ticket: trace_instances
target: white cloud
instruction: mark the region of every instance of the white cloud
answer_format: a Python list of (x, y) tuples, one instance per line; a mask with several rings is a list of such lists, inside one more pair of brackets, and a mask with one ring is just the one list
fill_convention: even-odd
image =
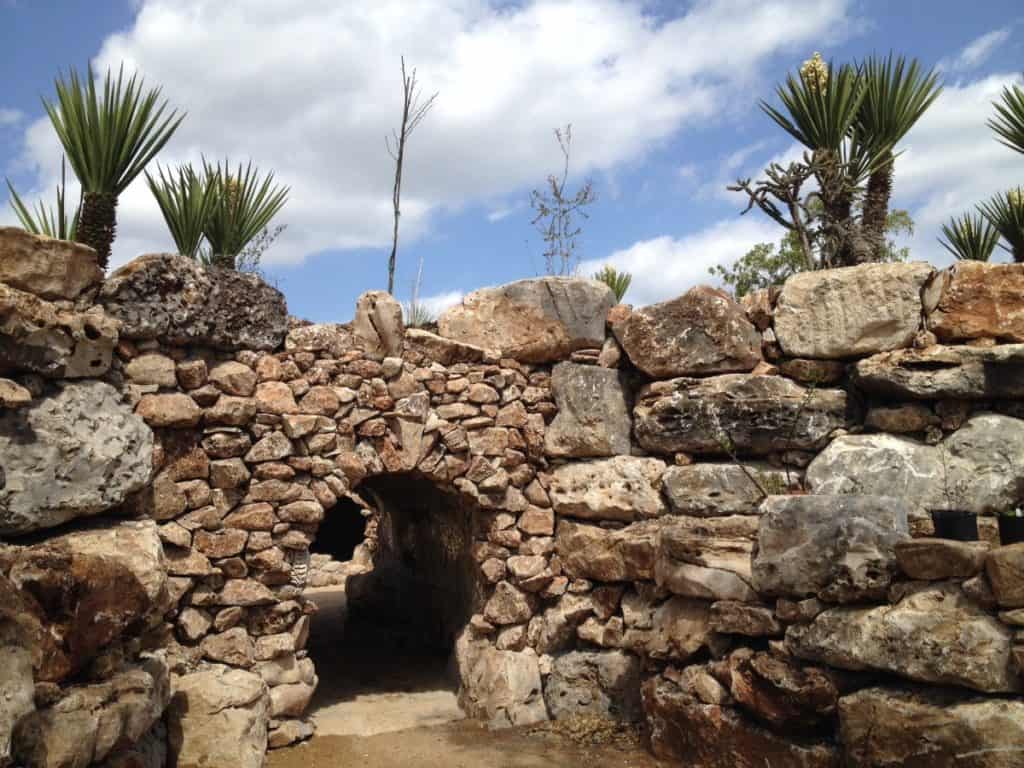
[(23, 119), (24, 115), (20, 110), (0, 107), (0, 127), (15, 125)]
[(780, 239), (781, 231), (778, 226), (753, 213), (747, 216), (721, 220), (702, 230), (679, 238), (664, 236), (638, 242), (605, 258), (586, 261), (580, 265), (579, 274), (591, 274), (606, 264), (631, 273), (633, 278), (626, 300), (637, 307), (673, 298), (697, 284), (717, 284), (717, 280), (708, 273), (709, 268), (717, 264), (728, 264), (742, 257), (754, 245), (760, 242), (771, 242)]
[(464, 292), (455, 290), (424, 297), (421, 297), (420, 302), (432, 316), (437, 316), (446, 309), (459, 303), (463, 298)]
[(487, 214), (487, 220), (492, 223), (500, 221), (517, 212), (525, 207), (523, 201), (509, 204), (499, 205), (491, 209)]
[[(171, 102), (189, 112), (161, 161), (197, 160), (201, 151), (214, 158), (252, 159), (291, 186), (291, 198), (279, 220), (290, 225), (266, 261), (295, 261), (324, 250), (386, 245), (389, 236), (392, 169), (383, 138), (394, 127), (400, 102), (399, 54), (416, 67), (425, 92), (441, 91), (437, 104), (411, 141), (403, 193), (403, 241), (407, 243), (426, 232), (433, 212), (508, 195), (542, 179), (560, 160), (550, 130), (571, 120), (574, 127), (573, 167), (576, 174), (611, 173), (616, 167), (638, 160), (691, 121), (715, 118), (756, 78), (766, 56), (788, 49), (801, 49), (853, 24), (846, 11), (850, 0), (700, 0), (675, 19), (659, 23), (633, 0), (534, 0), (521, 6), (492, 5), (484, 0), (383, 0), (371, 3), (339, 3), (334, 0), (254, 0), (241, 4), (209, 0), (144, 0), (130, 29), (107, 38), (94, 64), (101, 70), (124, 62), (161, 86)], [(137, 182), (124, 194), (119, 207), (120, 233), (113, 260), (118, 264), (144, 250), (169, 248), (170, 241), (144, 183)], [(26, 161), (40, 168), (38, 189), (52, 189), (60, 151), (49, 127), (41, 123), (28, 127)]]
[(939, 68), (946, 70), (963, 71), (974, 69), (984, 63), (998, 47), (1008, 40), (1011, 34), (1012, 28), (1008, 26), (1000, 29), (993, 30), (976, 38), (963, 48), (954, 59), (943, 59), (939, 64)]

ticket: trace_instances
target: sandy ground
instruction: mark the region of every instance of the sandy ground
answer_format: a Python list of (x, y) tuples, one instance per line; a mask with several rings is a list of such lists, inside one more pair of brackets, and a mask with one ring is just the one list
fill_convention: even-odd
[(445, 657), (417, 650), (412, 642), (385, 628), (355, 621), (344, 631), (347, 610), (344, 591), (339, 588), (308, 589), (306, 594), (320, 606), (311, 626), (309, 649), (318, 669), (320, 684), (309, 709), (318, 733), (310, 742), (269, 753), (267, 768), (404, 768), (409, 765), (418, 768), (556, 768), (562, 766), (585, 766), (589, 768), (653, 768), (661, 765), (638, 746), (580, 746), (563, 735), (543, 727), (490, 731), (476, 722), (466, 720), (455, 699), (456, 686)]

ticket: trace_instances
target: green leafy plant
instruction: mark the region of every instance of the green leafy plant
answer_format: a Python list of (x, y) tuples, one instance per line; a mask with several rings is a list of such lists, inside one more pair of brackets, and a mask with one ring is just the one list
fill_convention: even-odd
[(210, 246), (210, 262), (215, 266), (235, 268), (237, 258), (251, 241), (262, 232), (287, 201), (289, 188), (274, 183), (274, 173), (269, 171), (264, 177), (251, 161), (244, 167), (240, 163), (233, 174), (226, 159), (223, 164), (210, 164), (204, 159), (204, 181), (214, 198), (203, 232)]
[(938, 238), (943, 247), (959, 260), (988, 261), (999, 241), (999, 233), (985, 217), (977, 214), (966, 213), (958, 217), (953, 217), (948, 224), (942, 224), (942, 237)]
[(23, 228), (31, 233), (64, 240), (76, 240), (81, 205), (75, 207), (74, 211), (69, 217), (66, 202), (66, 175), (64, 159), (62, 157), (61, 181), (57, 189), (57, 198), (56, 207), (52, 208), (42, 201), (38, 201), (34, 209), (29, 209), (14, 188), (9, 179), (5, 180), (10, 193), (12, 207)]
[(109, 69), (99, 92), (90, 67), (84, 82), (73, 68), (66, 81), (62, 75), (55, 80), (57, 96), (55, 104), (45, 99), (44, 106), (82, 188), (81, 212), (76, 238), (97, 251), (100, 267), (106, 268), (116, 234), (116, 207), (119, 196), (169, 140), (185, 116), (174, 111), (166, 114), (167, 101), (160, 103), (160, 88), (143, 92), (143, 82), (133, 75), (125, 81), (123, 64), (115, 81)]
[(172, 171), (168, 169), (167, 174), (158, 164), (156, 177), (146, 171), (145, 176), (149, 187), (156, 200), (179, 253), (194, 259), (198, 256), (210, 215), (216, 200), (217, 186), (207, 183), (207, 177), (195, 171), (191, 165), (183, 165)]
[(992, 103), (996, 110), (996, 116), (987, 121), (987, 125), (997, 134), (997, 140), (1006, 146), (1020, 153), (1024, 153), (1024, 89), (1015, 84), (1004, 88), (1001, 97), (1001, 101)]
[(1014, 261), (1020, 263), (1024, 262), (1024, 191), (1019, 187), (996, 195), (978, 205), (979, 210), (1009, 245), (1001, 243), (999, 245), (1012, 254)]
[(621, 304), (631, 284), (632, 278), (632, 274), (624, 270), (620, 271), (609, 265), (605, 265), (602, 269), (593, 274), (593, 279), (600, 281), (607, 285), (613, 292), (616, 298), (617, 303)]

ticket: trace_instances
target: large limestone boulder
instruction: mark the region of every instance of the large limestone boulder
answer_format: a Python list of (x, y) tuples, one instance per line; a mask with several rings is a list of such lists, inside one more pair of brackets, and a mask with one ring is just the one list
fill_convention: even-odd
[(45, 299), (58, 299), (73, 300), (85, 291), (99, 284), (103, 277), (103, 271), (98, 267), (96, 251), (82, 244), (32, 234), (22, 229), (11, 227), (0, 227), (0, 282), (17, 289), (28, 292)]
[(126, 639), (126, 635), (157, 623), (169, 607), (166, 570), (161, 543), (155, 522), (148, 521), (93, 521), (88, 525), (28, 546), (9, 546), (1, 558), (9, 581), (18, 591), (45, 632), (46, 645), (39, 649), (37, 679), (56, 682), (79, 671), (107, 647)]
[(144, 656), (140, 662), (128, 666), (104, 682), (74, 686), (63, 690), (58, 701), (23, 718), (14, 731), (14, 753), (20, 764), (37, 768), (59, 768), (95, 765), (116, 752), (141, 740), (160, 719), (170, 700), (170, 685), (167, 661), (161, 653)]
[(666, 466), (660, 459), (626, 456), (617, 456), (612, 458), (564, 464), (551, 472), (548, 493), (556, 514), (585, 519), (630, 521), (659, 516), (665, 512), (666, 506), (661, 494), (661, 478)]
[[(981, 413), (972, 417), (958, 430), (943, 441), (942, 446), (930, 446), (908, 438), (882, 434), (842, 436), (833, 441), (809, 465), (806, 476), (809, 487), (815, 494), (859, 494), (896, 496), (925, 509), (957, 508), (992, 515), (1021, 503), (1024, 481), (1024, 420), (996, 414)], [(945, 454), (945, 472), (943, 468), (943, 450)]]
[(172, 701), (167, 712), (168, 739), (171, 762), (177, 768), (263, 768), (267, 743), (270, 699), (267, 685), (258, 674), (214, 664), (194, 673), (172, 677)]
[(634, 410), (634, 429), (639, 444), (648, 451), (667, 453), (678, 452), (709, 454), (725, 454), (723, 444), (732, 443), (738, 453), (765, 454), (792, 449), (819, 449), (834, 430), (848, 424), (846, 393), (842, 390), (824, 389), (809, 390), (784, 377), (743, 374), (726, 374), (702, 379), (682, 378), (650, 383), (640, 390)]
[(706, 600), (677, 596), (659, 602), (649, 595), (645, 596), (629, 592), (623, 599), (624, 618), (614, 617), (603, 623), (595, 617), (590, 617), (577, 628), (578, 637), (588, 643), (602, 647), (627, 650), (642, 657), (680, 662), (688, 660), (703, 648), (723, 648), (722, 640), (710, 625), (710, 605)]
[(881, 496), (857, 496), (802, 495), (770, 497), (763, 502), (758, 535), (758, 549), (752, 563), (753, 583), (759, 593), (776, 597), (803, 598), (815, 596), (834, 602), (856, 602), (868, 600), (883, 600), (898, 569), (896, 545), (909, 538), (908, 513), (910, 504), (900, 498)]
[(588, 715), (617, 720), (634, 721), (640, 718), (640, 683), (641, 663), (639, 657), (617, 650), (605, 651), (575, 651), (556, 657), (551, 666), (551, 672), (545, 681), (544, 698), (551, 717), (556, 720), (581, 715)]
[(733, 516), (710, 518), (676, 517), (664, 517), (660, 522), (657, 541), (657, 558), (655, 566), (655, 582), (671, 593), (683, 596), (712, 600), (757, 601), (757, 595), (752, 587), (751, 560), (757, 529), (757, 519), (749, 516)]
[(951, 346), (934, 345), (921, 350), (909, 349), (879, 354), (858, 362), (853, 368), (853, 380), (858, 389), (871, 394), (897, 398), (932, 399), (954, 398), (959, 399), (1024, 398), (1024, 344), (1008, 344), (992, 347)]
[(545, 277), (518, 281), (499, 287), (482, 289), (466, 295), (461, 304), (446, 310), (438, 320), (440, 336), (488, 349), (498, 350), (502, 355), (526, 362), (551, 362), (566, 358), (571, 352), (585, 348), (599, 348), (604, 344), (606, 316), (615, 302), (614, 295), (609, 287), (599, 281), (564, 277)]
[(839, 736), (846, 764), (855, 768), (913, 766), (969, 766), (973, 768), (1012, 768), (1019, 765), (1024, 754), (1024, 701), (962, 696), (947, 690), (918, 687), (907, 689), (872, 687), (844, 697), (839, 701)]
[(652, 520), (635, 523), (620, 529), (609, 529), (562, 519), (556, 528), (555, 545), (566, 574), (573, 578), (612, 582), (619, 581), (653, 580), (659, 536), (659, 521)]
[(941, 341), (957, 341), (980, 338), (991, 338), (1013, 342), (1024, 342), (1024, 263), (994, 264), (972, 261), (961, 261), (938, 276), (936, 289), (941, 290), (936, 307), (928, 316), (928, 326)]
[(65, 309), (28, 293), (0, 283), (0, 369), (28, 371), (52, 378), (76, 378), (102, 376), (110, 368), (113, 349), (118, 339), (118, 323), (96, 306), (82, 312)]
[(472, 641), (465, 631), (456, 642), (456, 659), (462, 684), (459, 693), (459, 703), (468, 716), (485, 721), (492, 729), (534, 724), (548, 720), (548, 715), (542, 692), (539, 659), (533, 648), (518, 652), (498, 650), (486, 642)]
[(613, 324), (613, 331), (623, 350), (635, 366), (651, 377), (665, 378), (751, 371), (762, 358), (760, 334), (746, 316), (742, 307), (723, 291), (705, 286), (697, 286), (676, 299), (634, 310), (622, 322)]
[(407, 328), (405, 332), (405, 349), (411, 352), (418, 352), (428, 359), (446, 366), (461, 363), (468, 363), (479, 362), (485, 359), (487, 352), (481, 347), (448, 339), (431, 332), (417, 328)]
[(6, 481), (0, 489), (0, 536), (13, 536), (58, 525), (74, 518), (99, 514), (122, 503), (128, 495), (143, 488), (149, 481), (152, 469), (153, 434), (143, 420), (134, 414), (115, 389), (99, 380), (65, 384), (57, 394), (35, 401), (32, 406), (0, 414), (0, 468)]
[(764, 495), (782, 493), (788, 488), (798, 486), (803, 474), (795, 470), (782, 470), (761, 462), (746, 462), (741, 466), (731, 462), (700, 462), (687, 465), (669, 467), (663, 475), (664, 490), (674, 513), (687, 516), (712, 517), (740, 514), (759, 514)]
[(297, 351), (320, 352), (332, 357), (338, 358), (355, 349), (356, 345), (351, 328), (347, 325), (331, 323), (303, 325), (291, 329), (285, 338), (284, 346), (286, 351)]
[(370, 357), (380, 359), (401, 354), (405, 329), (401, 304), (387, 291), (366, 291), (357, 300), (355, 314), (352, 324), (353, 337)]
[(139, 257), (112, 273), (104, 283), (97, 299), (109, 314), (122, 322), (122, 336), (131, 339), (157, 339), (179, 345), (198, 344), (220, 349), (275, 350), (280, 346), (288, 329), (287, 310), (283, 294), (255, 275), (222, 268), (205, 268), (196, 261), (180, 255), (152, 254)]
[(798, 273), (788, 278), (781, 291), (774, 312), (774, 331), (783, 350), (790, 357), (833, 359), (853, 357), (910, 346), (921, 324), (922, 304), (921, 291), (935, 270), (925, 263), (904, 264), (866, 264), (853, 267)]
[(629, 455), (632, 420), (624, 375), (617, 370), (562, 361), (554, 367), (551, 379), (552, 390), (558, 410), (554, 419), (545, 431), (545, 451), (549, 456), (561, 458), (578, 458)]
[(912, 590), (896, 604), (865, 608), (850, 607), (832, 608), (820, 614), (809, 624), (790, 626), (786, 634), (786, 646), (795, 656), (842, 669), (883, 671), (921, 682), (960, 686), (990, 693), (1021, 691), (1021, 681), (1011, 664), (1012, 630), (969, 600), (954, 582), (935, 582)]
[(742, 716), (738, 711), (718, 703), (704, 703), (696, 695), (660, 675), (647, 679), (642, 688), (643, 706), (650, 730), (651, 748), (657, 757), (695, 768), (764, 768), (770, 766), (793, 768), (837, 768), (839, 761), (835, 748), (827, 744), (821, 744), (780, 736)]

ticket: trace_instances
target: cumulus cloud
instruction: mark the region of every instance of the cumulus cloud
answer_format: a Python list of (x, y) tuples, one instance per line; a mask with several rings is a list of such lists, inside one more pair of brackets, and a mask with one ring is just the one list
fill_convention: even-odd
[[(383, 246), (388, 242), (392, 166), (383, 144), (400, 113), (399, 55), (417, 67), (425, 92), (441, 91), (437, 104), (411, 141), (403, 189), (403, 240), (407, 243), (428, 230), (432, 213), (472, 202), (499, 199), (543, 177), (559, 160), (551, 129), (571, 121), (574, 126), (573, 162), (576, 173), (612, 173), (616, 167), (639, 159), (693, 121), (710, 118), (726, 109), (731, 97), (756, 80), (759, 64), (772, 53), (806, 46), (850, 25), (847, 0), (699, 0), (674, 19), (658, 19), (630, 0), (533, 0), (520, 5), (469, 0), (382, 0), (372, 3), (339, 3), (334, 0), (251, 0), (243, 5), (211, 0), (142, 0), (131, 27), (106, 39), (94, 63), (99, 70), (125, 63), (164, 88), (165, 96), (189, 114), (161, 158), (162, 162), (197, 161), (201, 152), (212, 158), (252, 159), (291, 186), (291, 198), (280, 219), (290, 225), (266, 260), (294, 262), (326, 250)], [(137, 181), (122, 198), (114, 263), (171, 244), (145, 185)], [(27, 128), (25, 161), (39, 170), (38, 189), (51, 189), (61, 153), (49, 127), (40, 122)]]
[(626, 301), (637, 306), (641, 306), (673, 298), (698, 283), (713, 284), (717, 282), (709, 273), (709, 268), (717, 264), (728, 264), (743, 256), (756, 243), (777, 241), (781, 235), (778, 225), (752, 215), (721, 220), (702, 230), (679, 238), (666, 236), (640, 241), (605, 258), (586, 261), (580, 265), (580, 274), (592, 274), (606, 264), (631, 273), (633, 277)]
[(0, 107), (0, 127), (10, 126), (18, 123), (23, 119), (24, 115), (20, 110)]
[(973, 40), (960, 51), (956, 57), (942, 60), (939, 64), (940, 68), (945, 70), (964, 71), (975, 69), (986, 61), (996, 49), (1008, 40), (1011, 34), (1012, 28), (1007, 26), (984, 34)]
[(445, 310), (461, 302), (465, 293), (461, 291), (450, 291), (419, 298), (420, 302), (432, 316), (438, 316)]

